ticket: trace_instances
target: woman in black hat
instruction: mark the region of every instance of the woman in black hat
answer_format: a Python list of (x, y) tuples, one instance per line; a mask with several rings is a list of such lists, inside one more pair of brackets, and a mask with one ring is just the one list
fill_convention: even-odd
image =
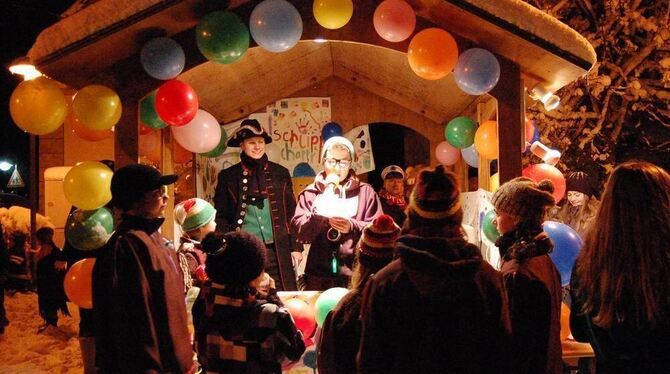
[(256, 119), (245, 119), (227, 142), (227, 147), (240, 147), (241, 162), (219, 172), (214, 201), (217, 212), (216, 218), (217, 230), (223, 232), (242, 230), (252, 233), (264, 242), (268, 250), (266, 271), (275, 281), (278, 290), (297, 290), (293, 263), (298, 264), (302, 259), (302, 247), (298, 245), (289, 230), (289, 224), (295, 210), (296, 202), (293, 193), (292, 181), (288, 170), (279, 164), (269, 161), (265, 149), (265, 145), (271, 143), (272, 139)]

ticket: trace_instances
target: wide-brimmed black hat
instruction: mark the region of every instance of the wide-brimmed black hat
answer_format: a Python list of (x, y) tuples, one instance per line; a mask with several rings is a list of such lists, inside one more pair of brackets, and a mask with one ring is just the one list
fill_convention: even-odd
[(242, 141), (254, 137), (263, 137), (266, 144), (272, 143), (272, 139), (268, 133), (263, 129), (261, 125), (257, 120), (253, 119), (246, 119), (241, 122), (240, 127), (235, 130), (227, 142), (227, 147), (239, 147)]

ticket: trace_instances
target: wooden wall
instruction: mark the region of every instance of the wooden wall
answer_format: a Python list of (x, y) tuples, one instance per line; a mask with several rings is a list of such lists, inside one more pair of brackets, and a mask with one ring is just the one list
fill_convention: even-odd
[(332, 108), (331, 116), (332, 120), (342, 125), (345, 132), (354, 127), (372, 122), (388, 122), (403, 125), (416, 131), (430, 140), (430, 153), (431, 164), (435, 165), (437, 162), (432, 151), (440, 141), (444, 140), (443, 126), (421, 115), (336, 77), (332, 77), (310, 87), (305, 88), (294, 93), (289, 97), (330, 96)]

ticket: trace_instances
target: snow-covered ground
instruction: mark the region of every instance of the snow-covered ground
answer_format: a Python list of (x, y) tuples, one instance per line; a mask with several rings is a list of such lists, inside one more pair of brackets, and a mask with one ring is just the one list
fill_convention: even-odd
[(77, 309), (73, 304), (67, 303), (73, 317), (59, 316), (58, 329), (50, 330), (37, 334), (38, 328), (42, 323), (37, 307), (37, 295), (33, 293), (17, 293), (13, 296), (5, 295), (5, 306), (10, 324), (6, 327), (5, 332), (0, 338), (0, 373), (18, 373), (22, 374), (45, 373), (61, 373), (76, 374), (83, 373), (83, 367), (77, 338), (78, 328), (78, 320)]

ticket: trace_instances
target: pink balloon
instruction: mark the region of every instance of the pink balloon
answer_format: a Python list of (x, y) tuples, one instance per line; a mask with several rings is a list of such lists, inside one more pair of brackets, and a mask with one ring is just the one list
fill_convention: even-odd
[(454, 165), (460, 158), (461, 154), (460, 149), (456, 148), (452, 146), (446, 141), (441, 141), (438, 145), (435, 150), (435, 154), (436, 158), (441, 164), (446, 165)]
[(386, 40), (392, 42), (399, 42), (408, 38), (413, 32), (416, 25), (416, 16), (414, 10), (409, 4), (402, 0), (385, 0), (379, 5), (375, 11), (373, 19), (374, 28), (381, 37)]
[(544, 179), (548, 179), (554, 184), (554, 192), (553, 194), (555, 202), (558, 203), (563, 197), (566, 191), (566, 181), (560, 170), (553, 166), (548, 164), (543, 163), (541, 164), (534, 164), (529, 166), (522, 170), (522, 175), (531, 179), (537, 183)]
[(185, 149), (191, 152), (198, 153), (205, 153), (210, 151), (217, 147), (220, 141), (221, 135), (221, 127), (217, 120), (209, 113), (199, 108), (196, 115), (190, 122), (183, 126), (178, 127), (172, 126), (171, 131), (176, 141)]

